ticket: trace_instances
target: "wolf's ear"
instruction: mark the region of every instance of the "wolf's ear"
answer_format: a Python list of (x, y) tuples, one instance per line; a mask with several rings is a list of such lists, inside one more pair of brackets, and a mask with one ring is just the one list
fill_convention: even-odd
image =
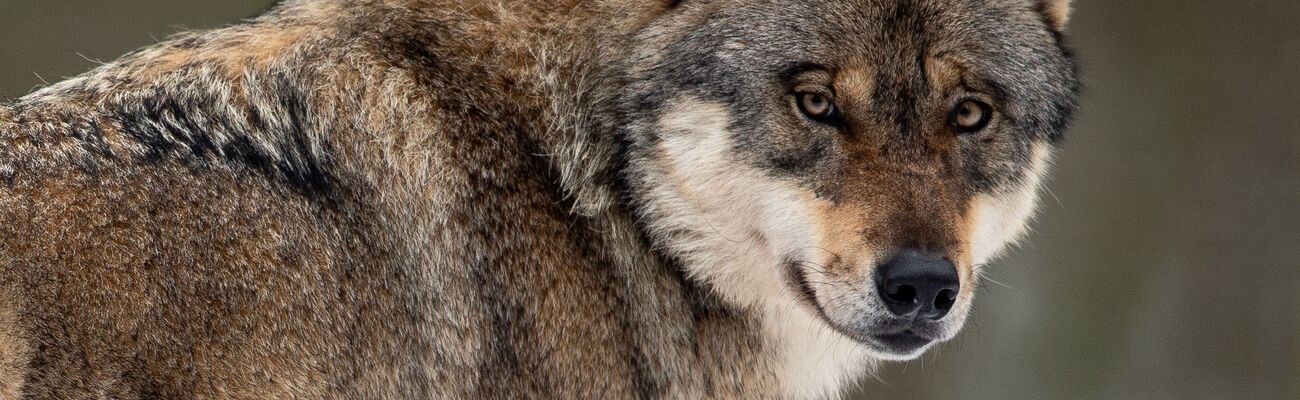
[(1071, 4), (1071, 0), (1035, 0), (1039, 11), (1043, 16), (1049, 27), (1055, 31), (1060, 32), (1064, 30), (1069, 18)]

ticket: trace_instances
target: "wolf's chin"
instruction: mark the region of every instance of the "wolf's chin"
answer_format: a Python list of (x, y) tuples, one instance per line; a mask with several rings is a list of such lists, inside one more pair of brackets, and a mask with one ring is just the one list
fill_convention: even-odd
[(893, 333), (867, 332), (845, 327), (820, 312), (817, 317), (827, 326), (844, 337), (853, 341), (866, 350), (867, 355), (873, 359), (885, 361), (909, 361), (919, 357), (942, 340), (925, 337), (908, 331)]
[(864, 347), (872, 358), (889, 361), (906, 361), (918, 358), (941, 340), (923, 336), (907, 330), (895, 333), (861, 332), (857, 330), (846, 328), (825, 316), (820, 316), (821, 320), (836, 331)]

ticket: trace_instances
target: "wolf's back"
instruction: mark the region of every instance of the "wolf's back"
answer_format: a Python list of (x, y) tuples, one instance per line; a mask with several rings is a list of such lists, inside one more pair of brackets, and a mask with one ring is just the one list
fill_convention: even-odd
[(288, 398), (363, 398), (374, 394), (427, 396), (428, 386), (393, 384), (398, 381), (428, 381), (427, 371), (412, 371), (414, 348), (433, 348), (424, 335), (397, 332), (409, 318), (413, 284), (406, 273), (392, 270), (394, 247), (387, 233), (372, 222), (385, 218), (328, 165), (327, 134), (347, 131), (334, 112), (356, 105), (339, 99), (339, 91), (320, 89), (338, 83), (339, 51), (324, 45), (333, 33), (288, 20), (262, 20), (204, 34), (187, 34), (135, 53), (83, 75), (0, 106), (0, 398)]

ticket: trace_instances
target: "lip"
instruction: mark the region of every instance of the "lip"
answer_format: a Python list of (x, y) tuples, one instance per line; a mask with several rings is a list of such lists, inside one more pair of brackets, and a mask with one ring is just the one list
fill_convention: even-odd
[(876, 335), (871, 336), (873, 342), (881, 346), (883, 350), (893, 353), (900, 354), (911, 354), (933, 342), (933, 339), (923, 336), (911, 330), (905, 330), (897, 333)]

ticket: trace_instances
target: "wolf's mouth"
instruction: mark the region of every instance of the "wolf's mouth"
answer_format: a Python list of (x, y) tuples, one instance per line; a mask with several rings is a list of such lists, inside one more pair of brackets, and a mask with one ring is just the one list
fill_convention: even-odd
[(794, 262), (788, 262), (786, 266), (787, 280), (798, 296), (799, 302), (807, 306), (825, 323), (835, 331), (883, 354), (901, 356), (914, 354), (937, 340), (938, 335), (932, 335), (935, 326), (912, 320), (897, 319), (876, 327), (855, 326), (843, 324), (830, 317), (817, 297), (815, 290), (808, 280), (807, 271)]
[(873, 337), (873, 341), (885, 350), (891, 353), (900, 354), (911, 354), (931, 343), (934, 339), (923, 336), (911, 330), (906, 330), (902, 332), (891, 334), (877, 335)]
[(796, 262), (786, 262), (787, 281), (795, 290), (798, 295), (799, 302), (807, 306), (830, 327), (841, 334), (861, 343), (868, 344), (874, 344), (875, 340), (869, 336), (863, 334), (854, 329), (847, 328), (838, 323), (828, 316), (823, 306), (816, 296), (816, 292), (808, 280), (807, 271)]
[(800, 301), (806, 305), (812, 307), (823, 319), (825, 316), (820, 304), (817, 300), (815, 291), (810, 284), (808, 280), (806, 271), (799, 266), (798, 262), (793, 261), (785, 262), (785, 269), (787, 281), (795, 291)]

